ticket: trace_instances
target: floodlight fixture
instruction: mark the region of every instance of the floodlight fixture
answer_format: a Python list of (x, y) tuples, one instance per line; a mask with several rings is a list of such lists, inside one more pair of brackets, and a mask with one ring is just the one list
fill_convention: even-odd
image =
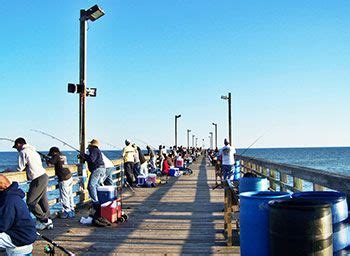
[(103, 10), (97, 5), (95, 5), (93, 6), (87, 10), (85, 10), (82, 14), (80, 18), (81, 21), (91, 20), (92, 22), (98, 19), (104, 15), (105, 14)]

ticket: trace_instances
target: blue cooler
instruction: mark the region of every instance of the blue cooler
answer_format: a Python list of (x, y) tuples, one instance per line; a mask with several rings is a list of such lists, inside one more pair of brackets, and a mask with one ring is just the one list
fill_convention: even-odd
[(97, 187), (97, 193), (99, 204), (102, 204), (111, 201), (115, 200), (118, 198), (117, 187), (115, 186), (101, 186)]
[(176, 169), (171, 168), (169, 171), (169, 176), (175, 176)]
[(140, 186), (144, 186), (146, 182), (146, 177), (144, 175), (141, 175), (137, 176), (137, 185)]

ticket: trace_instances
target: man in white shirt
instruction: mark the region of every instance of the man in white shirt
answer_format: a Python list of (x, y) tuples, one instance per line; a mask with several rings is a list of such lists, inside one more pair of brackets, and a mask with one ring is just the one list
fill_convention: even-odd
[(49, 178), (45, 170), (42, 165), (41, 157), (33, 146), (27, 144), (24, 138), (16, 138), (13, 148), (17, 149), (19, 153), (18, 166), (17, 171), (26, 171), (28, 181), (30, 181), (29, 189), (27, 193), (27, 204), (29, 209), (36, 218), (37, 220), (36, 228), (39, 230), (48, 229), (53, 229), (53, 223), (50, 217), (50, 212), (48, 200), (47, 196), (47, 192), (48, 182)]
[(110, 159), (106, 157), (104, 153), (102, 153), (102, 157), (106, 170), (106, 176), (103, 181), (103, 184), (106, 185), (114, 185), (113, 179), (113, 175), (112, 173), (115, 169), (115, 167), (113, 163)]
[(229, 179), (230, 179), (233, 174), (233, 168), (235, 163), (234, 156), (234, 155), (236, 152), (234, 147), (230, 146), (230, 142), (226, 139), (224, 141), (225, 146), (221, 149), (220, 150), (219, 154), (222, 158), (222, 172), (224, 180)]

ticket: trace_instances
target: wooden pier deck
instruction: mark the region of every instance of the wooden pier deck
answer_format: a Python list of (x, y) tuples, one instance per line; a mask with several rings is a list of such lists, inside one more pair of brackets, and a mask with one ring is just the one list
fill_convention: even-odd
[[(155, 188), (136, 188), (136, 195), (124, 194), (124, 208), (128, 207), (129, 220), (125, 223), (119, 223), (112, 227), (100, 228), (83, 225), (79, 223), (80, 216), (87, 216), (86, 210), (82, 209), (74, 220), (66, 220), (54, 219), (55, 226), (54, 230), (43, 231), (42, 233), (78, 255), (116, 254), (121, 255), (180, 255), (187, 254), (214, 255), (218, 254), (239, 255), (239, 247), (227, 247), (223, 235), (224, 224), (223, 211), (223, 189), (211, 190), (215, 182), (214, 171), (211, 167), (206, 167), (204, 158), (200, 157), (191, 167), (194, 172), (192, 176), (182, 176), (178, 178), (170, 178), (168, 182)], [(35, 243), (33, 255), (42, 255), (46, 242), (40, 240)], [(55, 253), (61, 253), (58, 249)]]

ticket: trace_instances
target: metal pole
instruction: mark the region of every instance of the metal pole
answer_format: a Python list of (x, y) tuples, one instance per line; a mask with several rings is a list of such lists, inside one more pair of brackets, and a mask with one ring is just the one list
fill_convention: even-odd
[(189, 150), (189, 135), (190, 131), (191, 130), (187, 129), (187, 147)]
[(177, 117), (175, 114), (175, 147), (177, 147)]
[[(80, 19), (80, 64), (79, 71), (80, 77), (79, 82), (81, 89), (79, 101), (79, 114), (80, 118), (79, 127), (79, 136), (80, 148), (81, 154), (84, 154), (85, 150), (85, 139), (86, 133), (85, 135), (86, 123), (86, 40), (86, 20), (84, 19)], [(81, 9), (83, 10), (80, 10), (80, 17), (84, 17), (85, 10)], [(81, 158), (80, 162), (84, 164), (84, 162)]]
[(233, 145), (232, 136), (232, 127), (231, 112), (231, 93), (228, 93), (228, 114), (229, 130), (229, 137), (230, 145)]
[(194, 147), (194, 141), (195, 135), (192, 135), (192, 147)]
[(215, 146), (217, 149), (218, 145), (217, 142), (218, 144), (217, 135), (217, 123), (215, 126)]
[(196, 142), (195, 143), (196, 149), (198, 146), (198, 138), (196, 136), (196, 140), (195, 138)]

